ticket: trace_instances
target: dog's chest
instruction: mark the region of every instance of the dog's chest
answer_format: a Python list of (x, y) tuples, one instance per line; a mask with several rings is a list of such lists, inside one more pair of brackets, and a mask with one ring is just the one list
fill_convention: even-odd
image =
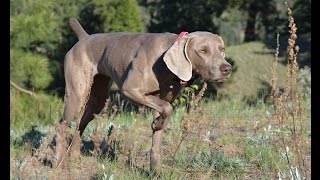
[(172, 80), (172, 81), (165, 83), (165, 85), (161, 86), (160, 91), (160, 98), (169, 102), (171, 102), (181, 95), (182, 89), (183, 91), (183, 86), (178, 82)]

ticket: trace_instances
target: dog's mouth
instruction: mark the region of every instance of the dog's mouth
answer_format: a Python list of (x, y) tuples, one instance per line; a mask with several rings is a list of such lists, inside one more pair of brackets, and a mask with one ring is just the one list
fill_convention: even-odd
[(221, 78), (220, 78), (216, 80), (213, 80), (220, 83), (225, 81), (229, 79), (230, 76), (226, 76)]
[(216, 77), (212, 78), (213, 77), (209, 78), (205, 78), (200, 75), (196, 73), (194, 73), (191, 78), (187, 83), (188, 84), (192, 84), (198, 82), (202, 83), (206, 80), (214, 81), (220, 83), (221, 83), (229, 79), (230, 77), (230, 75), (217, 77), (216, 79)]
[(212, 74), (211, 79), (213, 81), (220, 82), (218, 83), (223, 82), (229, 79), (231, 75), (231, 73), (227, 74), (219, 73), (221, 74), (216, 75)]
[(203, 78), (208, 80), (211, 81), (218, 82), (220, 82), (218, 83), (223, 82), (229, 79), (230, 77), (230, 75), (225, 76), (224, 75), (220, 76), (217, 76), (219, 77), (212, 76), (209, 78)]

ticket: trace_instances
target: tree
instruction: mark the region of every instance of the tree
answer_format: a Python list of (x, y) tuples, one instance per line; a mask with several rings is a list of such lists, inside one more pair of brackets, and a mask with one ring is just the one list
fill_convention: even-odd
[(213, 17), (219, 17), (228, 4), (228, 0), (197, 0), (199, 1), (189, 0), (185, 1), (179, 0), (175, 1), (167, 0), (158, 0), (149, 2), (141, 0), (140, 2), (143, 6), (147, 7), (150, 14), (150, 23), (147, 29), (151, 32), (172, 32), (177, 33), (183, 31), (190, 31), (190, 32), (199, 30), (206, 31), (217, 32), (217, 28), (213, 21)]
[(10, 121), (12, 125), (19, 124), (26, 124), (23, 122), (29, 122), (27, 126), (39, 123), (53, 123), (52, 110), (57, 114), (61, 106), (60, 99), (47, 93), (53, 92), (49, 88), (54, 78), (54, 71), (57, 69), (54, 62), (50, 57), (60, 40), (61, 40), (61, 32), (58, 27), (63, 23), (57, 11), (57, 1), (50, 0), (46, 1), (38, 0), (29, 1), (17, 0), (11, 0), (10, 3), (10, 87)]
[[(262, 39), (261, 34), (258, 33), (259, 30), (266, 31), (272, 31), (272, 26), (270, 26), (273, 22), (274, 24), (275, 16), (272, 16), (276, 14), (277, 14), (276, 3), (272, 0), (268, 1), (254, 0), (244, 0), (239, 2), (239, 8), (244, 11), (247, 12), (248, 16), (246, 26), (245, 33), (245, 37), (244, 41), (248, 42), (249, 41), (253, 41), (260, 40)], [(260, 24), (258, 23), (262, 23), (262, 27), (256, 27)]]
[(298, 29), (298, 33), (301, 34), (306, 33), (310, 33), (311, 31), (311, 0), (297, 0), (294, 4), (292, 9), (296, 24), (300, 25), (300, 27)]
[[(244, 41), (248, 42), (251, 41), (263, 40), (270, 39), (274, 39), (277, 32), (281, 32), (285, 29), (286, 19), (286, 14), (284, 10), (286, 9), (285, 5), (283, 1), (278, 1), (272, 0), (268, 1), (254, 0), (231, 0), (230, 7), (237, 8), (247, 15), (246, 21), (245, 36)], [(291, 5), (293, 0), (287, 0)]]
[(79, 16), (82, 24), (89, 33), (114, 32), (140, 32), (144, 31), (144, 27), (141, 18), (141, 13), (140, 9), (136, 0), (90, 0), (87, 4), (81, 11)]
[(50, 10), (53, 6), (53, 2), (48, 0), (46, 4), (39, 1), (29, 1), (25, 2), (21, 0), (16, 1), (11, 1), (10, 6), (10, 57), (11, 55), (10, 64), (10, 78), (22, 87), (30, 89), (41, 90), (45, 89), (53, 78), (49, 69), (49, 61), (46, 55), (50, 46), (50, 44), (54, 42), (59, 34), (53, 30), (58, 27), (57, 18)]
[[(18, 0), (10, 0), (10, 81), (11, 85), (10, 92), (11, 99), (10, 104), (10, 116), (13, 122), (18, 122), (22, 120), (21, 118), (36, 119), (41, 117), (45, 119), (52, 109), (59, 109), (60, 105), (53, 104), (54, 108), (50, 107), (51, 103), (59, 102), (64, 94), (64, 87), (63, 62), (65, 54), (77, 41), (77, 37), (71, 29), (69, 25), (69, 21), (70, 17), (77, 17), (84, 26), (88, 33), (94, 33), (94, 31), (90, 31), (90, 27), (99, 30), (98, 32), (109, 31), (143, 31), (143, 25), (140, 20), (140, 10), (135, 0), (109, 0), (105, 1), (101, 0), (93, 0), (89, 1), (79, 0), (73, 0), (69, 1), (61, 0), (34, 0), (30, 1)], [(85, 27), (85, 23), (91, 23), (92, 26)], [(55, 96), (58, 92), (60, 99)]]

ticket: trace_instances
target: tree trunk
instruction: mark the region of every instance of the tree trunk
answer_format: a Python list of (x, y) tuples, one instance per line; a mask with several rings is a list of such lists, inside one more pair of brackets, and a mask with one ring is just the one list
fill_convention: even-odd
[(255, 28), (255, 25), (256, 21), (257, 11), (254, 11), (251, 7), (248, 12), (248, 17), (249, 15), (247, 22), (245, 33), (245, 36), (244, 41), (246, 42), (258, 40), (257, 39)]

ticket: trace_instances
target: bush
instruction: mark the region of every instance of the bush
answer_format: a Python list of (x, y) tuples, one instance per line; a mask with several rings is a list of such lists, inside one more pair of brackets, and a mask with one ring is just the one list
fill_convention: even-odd
[(10, 120), (11, 128), (16, 130), (21, 129), (19, 130), (24, 130), (30, 128), (34, 125), (37, 126), (54, 125), (62, 116), (62, 111), (63, 103), (61, 99), (56, 96), (47, 95), (41, 93), (36, 96), (31, 96), (27, 94), (22, 93), (13, 88), (10, 88)]

